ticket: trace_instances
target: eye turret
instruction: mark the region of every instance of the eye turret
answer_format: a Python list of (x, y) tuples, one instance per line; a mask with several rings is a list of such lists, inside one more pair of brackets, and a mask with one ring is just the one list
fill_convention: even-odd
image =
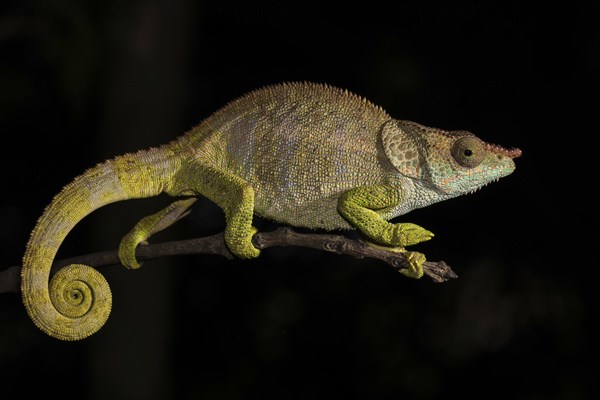
[(477, 137), (467, 136), (456, 140), (451, 149), (452, 156), (459, 165), (466, 168), (474, 168), (480, 164), (485, 156), (484, 144)]

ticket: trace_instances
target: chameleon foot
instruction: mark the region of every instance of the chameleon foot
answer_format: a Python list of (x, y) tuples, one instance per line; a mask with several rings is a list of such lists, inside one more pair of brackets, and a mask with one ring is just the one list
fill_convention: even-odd
[(392, 225), (393, 227), (391, 242), (391, 246), (405, 247), (420, 243), (431, 239), (434, 235), (433, 233), (415, 224), (409, 223), (397, 223)]
[(137, 261), (135, 253), (136, 249), (139, 244), (147, 245), (148, 243), (145, 239), (144, 235), (134, 229), (122, 238), (119, 247), (118, 254), (120, 261), (126, 268), (131, 269), (139, 269), (141, 266), (143, 264)]
[(249, 259), (258, 257), (260, 254), (260, 250), (255, 247), (252, 242), (252, 237), (259, 231), (253, 226), (246, 232), (234, 232), (226, 230), (225, 235), (225, 242), (232, 253), (236, 256), (243, 259)]
[(403, 268), (398, 271), (409, 278), (418, 279), (423, 276), (423, 264), (426, 260), (425, 255), (421, 253), (412, 251), (406, 251), (404, 254), (406, 258), (405, 266), (406, 264), (408, 268)]
[(142, 265), (136, 260), (135, 253), (136, 249), (139, 244), (148, 245), (147, 239), (156, 233), (165, 229), (184, 217), (189, 214), (191, 208), (197, 200), (197, 198), (185, 198), (176, 200), (160, 211), (154, 214), (145, 217), (136, 224), (131, 231), (126, 234), (121, 241), (118, 252), (121, 263), (129, 269), (138, 269)]
[(406, 260), (402, 263), (407, 267), (399, 269), (399, 272), (406, 276), (410, 278), (417, 279), (421, 278), (424, 275), (422, 266), (426, 259), (425, 255), (419, 252), (409, 251), (402, 247), (385, 246), (381, 245), (368, 241), (367, 240), (367, 245), (376, 248), (397, 253), (403, 253)]

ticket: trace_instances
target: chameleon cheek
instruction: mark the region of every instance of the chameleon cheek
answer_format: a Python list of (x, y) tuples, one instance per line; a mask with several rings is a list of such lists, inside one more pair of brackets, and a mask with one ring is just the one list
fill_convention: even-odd
[(438, 188), (446, 192), (451, 192), (453, 188), (454, 183), (457, 179), (457, 175), (453, 168), (447, 163), (438, 163), (435, 167), (431, 168), (431, 182)]

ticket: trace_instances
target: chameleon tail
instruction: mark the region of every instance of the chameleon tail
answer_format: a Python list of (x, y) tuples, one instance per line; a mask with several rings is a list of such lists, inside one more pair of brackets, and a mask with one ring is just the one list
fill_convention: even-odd
[(67, 235), (78, 222), (93, 211), (105, 205), (122, 200), (155, 196), (168, 189), (170, 179), (176, 172), (178, 164), (172, 152), (163, 147), (117, 157), (89, 169), (65, 186), (44, 211), (32, 233), (25, 252), (21, 276), (21, 288), (24, 305), (35, 325), (50, 336), (64, 340), (79, 340), (91, 335), (101, 328), (108, 318), (112, 303), (110, 288), (103, 276), (92, 267), (79, 264), (69, 265), (58, 271), (49, 282), (51, 266), (59, 247)]

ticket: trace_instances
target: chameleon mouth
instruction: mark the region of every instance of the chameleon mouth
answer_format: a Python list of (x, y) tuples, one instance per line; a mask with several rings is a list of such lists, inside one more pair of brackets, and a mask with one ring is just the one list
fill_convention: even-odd
[(493, 183), (499, 181), (500, 177), (499, 177), (494, 178), (494, 179), (484, 183), (474, 188), (467, 193), (472, 194), (484, 187), (491, 183)]

